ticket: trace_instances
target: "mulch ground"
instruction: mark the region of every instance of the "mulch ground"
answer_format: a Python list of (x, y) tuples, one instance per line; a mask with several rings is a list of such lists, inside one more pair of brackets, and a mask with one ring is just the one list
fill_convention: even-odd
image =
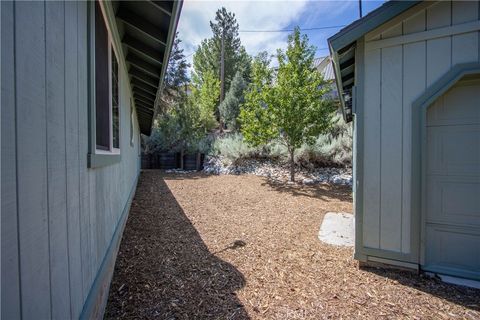
[(340, 319), (364, 318), (381, 319), (401, 318), (422, 319), (446, 319), (457, 318), (480, 319), (480, 291), (446, 284), (408, 272), (375, 268), (360, 268), (352, 257), (353, 249), (331, 246), (320, 242), (317, 237), (324, 214), (329, 211), (352, 211), (351, 191), (345, 187), (275, 185), (264, 178), (253, 176), (207, 176), (202, 174), (174, 175), (152, 170), (142, 172), (124, 234), (116, 264), (105, 318), (144, 319)]

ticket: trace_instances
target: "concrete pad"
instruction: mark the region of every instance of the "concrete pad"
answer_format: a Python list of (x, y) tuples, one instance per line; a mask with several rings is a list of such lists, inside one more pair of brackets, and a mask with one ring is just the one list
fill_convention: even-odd
[(329, 212), (325, 214), (322, 224), (320, 228), (319, 236), (318, 236), (321, 241), (329, 244), (341, 246), (354, 246), (354, 215), (350, 213), (341, 212), (339, 213), (333, 212)]
[(442, 281), (451, 284), (464, 286), (473, 288), (480, 289), (480, 281), (473, 280), (461, 278), (450, 276), (438, 274), (438, 275)]

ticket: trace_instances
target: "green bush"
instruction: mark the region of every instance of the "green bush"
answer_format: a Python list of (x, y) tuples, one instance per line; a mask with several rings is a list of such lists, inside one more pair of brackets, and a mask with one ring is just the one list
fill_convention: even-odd
[(296, 163), (306, 166), (350, 166), (352, 162), (353, 131), (351, 123), (346, 124), (340, 115), (334, 116), (332, 128), (329, 134), (319, 135), (313, 145), (304, 145), (296, 152), (295, 157)]
[(258, 157), (261, 153), (261, 148), (251, 146), (246, 143), (243, 137), (240, 133), (235, 133), (215, 138), (212, 149), (213, 155), (220, 155), (224, 157), (234, 163), (241, 159), (254, 158)]
[[(335, 166), (350, 166), (352, 158), (352, 125), (344, 122), (340, 115), (336, 115), (333, 120), (332, 129), (330, 133), (318, 136), (313, 145), (303, 144), (295, 153), (295, 160), (296, 164), (306, 167)], [(243, 159), (256, 158), (266, 158), (284, 163), (288, 162), (288, 151), (286, 146), (279, 141), (275, 140), (262, 147), (253, 147), (246, 143), (242, 135), (237, 133), (214, 138), (211, 154), (225, 157), (233, 164)]]

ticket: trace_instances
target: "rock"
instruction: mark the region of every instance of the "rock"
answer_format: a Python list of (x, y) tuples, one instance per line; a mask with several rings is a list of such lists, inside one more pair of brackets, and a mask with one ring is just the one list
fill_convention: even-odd
[(313, 179), (308, 178), (304, 178), (302, 181), (302, 184), (307, 185), (312, 185), (316, 183), (317, 182)]
[[(204, 172), (208, 174), (213, 174), (217, 175), (224, 174), (230, 175), (251, 174), (259, 176), (266, 177), (279, 182), (287, 182), (289, 179), (289, 169), (286, 165), (268, 160), (244, 159), (238, 161), (234, 164), (229, 160), (221, 156), (208, 156), (204, 163)], [(321, 168), (307, 169), (303, 168), (297, 171), (297, 181), (301, 181), (303, 185), (313, 185), (319, 183), (327, 183), (351, 186), (353, 181), (351, 168), (327, 168)]]

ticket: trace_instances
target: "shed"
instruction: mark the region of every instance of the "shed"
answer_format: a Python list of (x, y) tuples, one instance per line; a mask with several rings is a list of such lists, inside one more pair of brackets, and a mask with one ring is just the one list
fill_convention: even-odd
[(328, 40), (345, 120), (354, 122), (354, 204), (356, 219), (355, 258), (364, 263), (381, 263), (441, 274), (480, 280), (480, 50), (480, 6), (478, 1), (390, 1), (340, 31)]

